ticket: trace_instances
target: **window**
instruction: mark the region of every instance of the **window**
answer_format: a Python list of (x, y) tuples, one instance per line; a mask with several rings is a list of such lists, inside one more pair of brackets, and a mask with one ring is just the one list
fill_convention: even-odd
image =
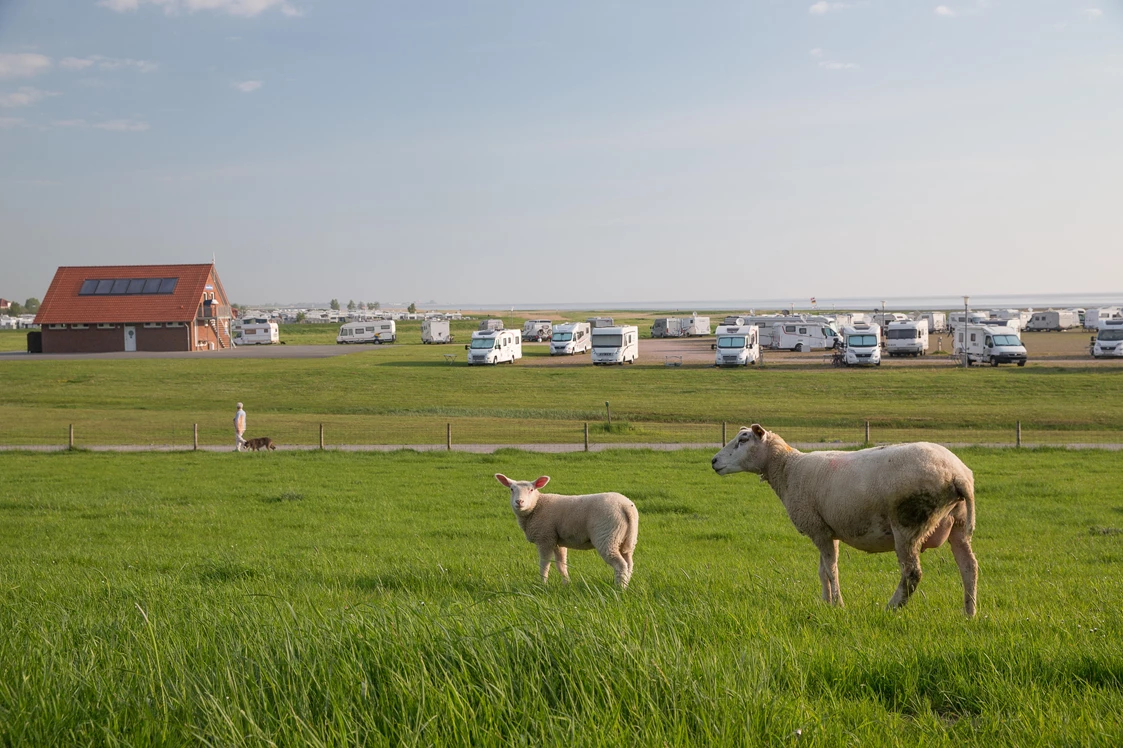
[(169, 328), (180, 328), (184, 327), (184, 323), (180, 322), (168, 322), (166, 326)]
[(805, 327), (800, 327), (798, 331), (800, 335), (807, 335), (807, 328)]
[(89, 325), (87, 324), (73, 324), (71, 329), (89, 329)]
[(48, 326), (48, 329), (55, 330), (64, 330), (67, 326), (64, 324), (52, 324)]
[(178, 278), (118, 278), (116, 279), (88, 279), (83, 282), (78, 295), (122, 295), (145, 294), (174, 294), (178, 282)]
[(97, 323), (97, 329), (115, 329), (116, 325), (109, 323)]
[(142, 325), (146, 328), (157, 328), (161, 327), (161, 323), (151, 322), (149, 322)]

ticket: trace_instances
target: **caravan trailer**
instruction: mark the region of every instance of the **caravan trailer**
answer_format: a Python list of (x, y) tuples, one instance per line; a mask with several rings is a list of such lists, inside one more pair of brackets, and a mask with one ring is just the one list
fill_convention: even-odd
[(522, 340), (527, 341), (541, 342), (550, 340), (552, 332), (552, 324), (550, 320), (528, 320), (524, 322), (522, 329)]
[(655, 318), (650, 329), (650, 337), (654, 339), (661, 338), (676, 337), (680, 337), (685, 334), (683, 328), (682, 319), (674, 317), (663, 317), (659, 318)]
[(396, 323), (392, 320), (373, 320), (364, 322), (353, 322), (342, 325), (337, 336), (337, 344), (370, 343), (391, 343), (396, 341)]
[(1099, 330), (1103, 321), (1112, 320), (1123, 319), (1123, 309), (1117, 306), (1088, 309), (1085, 316), (1085, 328), (1093, 330)]
[(1111, 319), (1101, 319), (1092, 347), (1092, 354), (1094, 358), (1123, 357), (1123, 317)]
[(929, 333), (940, 333), (948, 331), (948, 322), (946, 313), (941, 311), (920, 312), (915, 318), (927, 320)]
[[(993, 325), (966, 325), (967, 341), (967, 364), (980, 363), (988, 363), (995, 367), (1001, 363), (1015, 363), (1019, 366), (1025, 366), (1027, 353), (1016, 331), (1008, 327)], [(963, 356), (964, 337), (963, 332), (956, 330), (953, 356)]]
[(554, 327), (550, 342), (550, 355), (573, 355), (591, 351), (591, 328), (588, 322), (573, 322), (560, 324)]
[(827, 322), (811, 321), (802, 322), (787, 322), (774, 324), (771, 339), (773, 348), (798, 352), (833, 349), (839, 340), (838, 333)]
[(235, 345), (275, 344), (279, 343), (279, 328), (277, 323), (265, 318), (244, 318), (234, 320), (232, 324), (232, 330), (234, 337), (233, 341)]
[(482, 319), (479, 324), (478, 329), (480, 331), (489, 331), (504, 330), (504, 324), (502, 319), (494, 318), (489, 318), (487, 319)]
[(423, 344), (444, 344), (453, 342), (453, 337), (450, 327), (450, 320), (443, 318), (431, 317), (423, 320), (421, 327), (421, 336)]
[(847, 366), (880, 366), (881, 360), (880, 338), (881, 328), (877, 325), (867, 324), (843, 327), (841, 338), (841, 362)]
[(638, 327), (630, 325), (626, 326), (601, 327), (594, 329), (592, 335), (592, 351), (591, 356), (593, 365), (634, 363), (638, 356)]
[(614, 319), (610, 317), (592, 317), (585, 320), (593, 328), (612, 327), (614, 324)]
[(925, 354), (929, 346), (928, 335), (928, 320), (889, 321), (885, 335), (886, 339), (886, 352), (891, 356), (901, 356), (905, 355), (920, 356)]
[(465, 346), (468, 351), (468, 365), (496, 365), (504, 362), (513, 364), (515, 360), (522, 358), (521, 331), (517, 330), (477, 330), (472, 333), (470, 345)]
[(758, 327), (754, 325), (722, 325), (717, 327), (715, 348), (716, 352), (715, 363), (716, 367), (731, 366), (745, 366), (754, 365), (758, 362), (760, 354)]
[(1061, 331), (1081, 326), (1078, 312), (1070, 310), (1047, 310), (1034, 312), (1032, 317), (1024, 329), (1028, 331)]

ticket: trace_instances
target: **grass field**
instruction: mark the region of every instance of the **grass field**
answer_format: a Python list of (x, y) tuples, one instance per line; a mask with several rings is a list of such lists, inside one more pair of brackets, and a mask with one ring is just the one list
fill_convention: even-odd
[[(947, 547), (924, 554), (925, 576), (917, 596), (899, 613), (883, 609), (898, 575), (893, 555), (844, 551), (839, 565), (848, 608), (835, 610), (818, 601), (817, 553), (795, 532), (771, 490), (748, 475), (720, 479), (709, 470), (710, 451), (547, 456), (508, 451), (492, 455), (299, 453), (260, 455), (170, 454), (0, 453), (0, 744), (629, 745), (799, 744), (818, 745), (1119, 745), (1123, 740), (1123, 505), (1118, 489), (1119, 457), (1105, 452), (966, 450), (960, 454), (977, 474), (980, 616), (964, 620), (959, 578)], [(590, 552), (571, 553), (571, 587), (538, 585), (535, 549), (523, 540), (493, 472), (525, 478), (550, 473), (559, 492), (620, 489), (635, 499), (642, 518), (635, 577), (623, 595), (610, 587), (611, 571)]]

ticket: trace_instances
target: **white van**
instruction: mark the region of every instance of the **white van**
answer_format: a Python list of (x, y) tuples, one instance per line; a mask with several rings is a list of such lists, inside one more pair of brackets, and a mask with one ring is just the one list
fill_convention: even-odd
[(610, 317), (592, 317), (586, 319), (586, 322), (590, 324), (592, 328), (612, 327), (614, 324), (614, 319)]
[(527, 341), (541, 342), (550, 340), (552, 332), (552, 324), (550, 320), (528, 320), (524, 322), (522, 330), (522, 340)]
[(928, 323), (929, 333), (938, 333), (947, 331), (948, 326), (946, 313), (941, 311), (920, 312), (916, 319), (925, 319)]
[(550, 342), (550, 355), (573, 355), (590, 351), (592, 344), (591, 326), (586, 322), (562, 323), (554, 327)]
[(1123, 317), (1113, 319), (1100, 319), (1098, 328), (1092, 348), (1092, 354), (1094, 358), (1109, 357), (1123, 357)]
[(758, 326), (754, 325), (721, 325), (716, 328), (716, 342), (714, 347), (716, 352), (715, 363), (716, 367), (731, 366), (745, 366), (754, 365), (758, 362), (760, 354)]
[(633, 363), (638, 357), (638, 328), (634, 326), (615, 326), (594, 328), (592, 334), (592, 361), (595, 365)]
[(801, 352), (816, 350), (826, 350), (834, 348), (838, 339), (838, 334), (828, 323), (819, 321), (804, 321), (802, 322), (784, 322), (774, 324), (771, 339), (773, 348)]
[(469, 365), (493, 365), (505, 362), (513, 364), (515, 360), (522, 358), (521, 330), (478, 330), (473, 332), (470, 344), (466, 346)]
[(448, 319), (438, 318), (427, 318), (422, 321), (421, 330), (422, 343), (427, 344), (441, 344), (453, 342), (453, 335), (451, 334), (450, 323)]
[(929, 346), (929, 337), (928, 322), (926, 319), (889, 322), (886, 334), (886, 352), (891, 356), (921, 356), (925, 354)]
[(277, 323), (265, 318), (246, 318), (233, 321), (232, 328), (234, 335), (234, 345), (279, 344), (279, 327)]
[(353, 322), (342, 325), (337, 336), (337, 344), (366, 343), (391, 343), (396, 341), (396, 323), (392, 320), (380, 320), (360, 322)]
[[(1016, 331), (1008, 327), (989, 325), (967, 325), (966, 330), (967, 361), (969, 365), (973, 363), (989, 363), (993, 366), (1003, 363), (1015, 363), (1019, 366), (1024, 366), (1027, 359), (1027, 353)], [(962, 331), (956, 330), (953, 355), (963, 357), (964, 336)]]
[(881, 329), (878, 325), (845, 326), (842, 331), (842, 346), (841, 354), (843, 364), (849, 366), (880, 366), (881, 361), (880, 338)]

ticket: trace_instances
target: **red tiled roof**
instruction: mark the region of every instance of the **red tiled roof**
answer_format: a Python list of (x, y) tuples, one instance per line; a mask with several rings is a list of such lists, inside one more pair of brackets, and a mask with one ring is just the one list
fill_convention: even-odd
[[(188, 322), (194, 320), (205, 287), (213, 269), (213, 264), (179, 264), (175, 265), (74, 266), (59, 267), (42, 301), (35, 320), (36, 324), (70, 324), (164, 322)], [(179, 278), (173, 294), (101, 295), (78, 295), (83, 283), (86, 279), (141, 278), (174, 278)], [(216, 298), (225, 305), (226, 301), (215, 271)]]

